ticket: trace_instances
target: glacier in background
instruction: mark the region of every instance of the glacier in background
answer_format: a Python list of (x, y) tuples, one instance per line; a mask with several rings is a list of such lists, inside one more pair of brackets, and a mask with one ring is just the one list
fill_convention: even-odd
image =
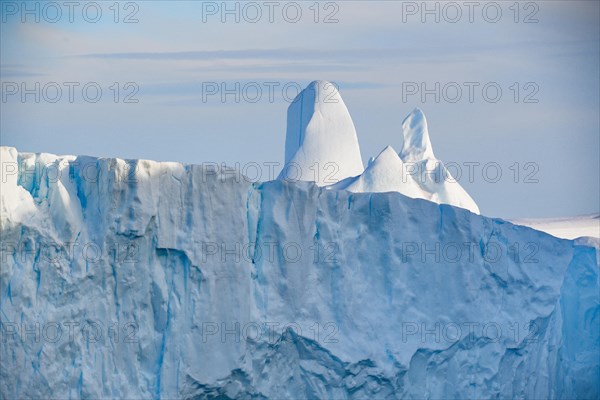
[[(1, 146), (2, 182), (0, 201), (2, 264), (0, 271), (0, 308), (1, 328), (0, 398), (329, 398), (597, 398), (600, 394), (600, 317), (598, 248), (587, 239), (563, 240), (539, 231), (475, 214), (466, 209), (391, 192), (373, 193), (335, 189), (348, 182), (389, 182), (389, 173), (382, 179), (365, 178), (370, 167), (407, 161), (388, 148), (357, 176), (358, 159), (351, 156), (347, 176), (332, 185), (278, 180), (263, 183), (249, 182), (242, 176), (204, 165), (23, 153)], [(299, 147), (286, 146), (286, 161), (312, 162), (306, 151), (303, 160), (293, 155), (309, 140), (297, 135)], [(356, 134), (349, 124), (339, 125), (323, 114), (306, 127), (334, 123), (348, 137)], [(423, 133), (423, 124), (407, 124)]]

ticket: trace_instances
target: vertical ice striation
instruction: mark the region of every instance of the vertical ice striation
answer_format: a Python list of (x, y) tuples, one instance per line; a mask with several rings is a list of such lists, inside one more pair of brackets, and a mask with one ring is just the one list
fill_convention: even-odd
[[(18, 154), (15, 149), (2, 148), (3, 174), (0, 200), (2, 256), (0, 272), (0, 398), (361, 398), (598, 398), (600, 393), (598, 248), (448, 206), (411, 198), (398, 193), (355, 193), (327, 190), (309, 182), (273, 181), (254, 185), (231, 174), (200, 166), (148, 161)], [(370, 164), (377, 173), (379, 162), (399, 163), (390, 147)], [(60, 180), (33, 168), (61, 163)]]
[(288, 109), (285, 151), (285, 166), (279, 178), (290, 178), (294, 180), (313, 181), (321, 186), (334, 183), (345, 178), (359, 175), (364, 169), (355, 128), (349, 113), (336, 86), (328, 81), (312, 81), (295, 99)]

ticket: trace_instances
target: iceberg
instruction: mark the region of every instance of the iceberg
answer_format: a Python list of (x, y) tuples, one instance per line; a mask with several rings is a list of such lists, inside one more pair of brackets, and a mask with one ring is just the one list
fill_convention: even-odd
[(314, 81), (298, 95), (288, 109), (288, 114), (285, 151), (285, 164), (278, 178), (290, 181), (310, 181), (333, 190), (347, 190), (353, 192), (382, 192), (395, 191), (413, 198), (419, 198), (443, 204), (458, 206), (479, 214), (479, 209), (475, 202), (450, 173), (443, 163), (434, 156), (425, 116), (418, 107), (403, 120), (400, 153), (396, 156), (392, 155), (393, 148), (389, 145), (375, 158), (371, 158), (366, 170), (363, 166), (356, 131), (349, 113), (335, 84), (324, 81)]
[(448, 170), (441, 161), (434, 156), (429, 135), (427, 123), (424, 113), (417, 108), (406, 117), (402, 124), (403, 132), (402, 148), (399, 154), (404, 163), (412, 163), (416, 168), (417, 175), (415, 179), (422, 189), (421, 197), (437, 203), (449, 204), (467, 209), (479, 215), (479, 209), (475, 202)]
[(284, 167), (280, 175), (280, 179), (303, 181), (312, 181), (321, 186), (335, 183), (343, 179), (361, 174), (364, 169), (355, 128), (353, 122), (337, 88), (334, 84), (326, 81), (312, 81), (294, 100), (288, 109), (287, 126), (285, 146), (285, 162)]
[(336, 185), (331, 186), (332, 189), (343, 189), (352, 192), (391, 192), (395, 191), (413, 198), (423, 198), (423, 192), (417, 181), (413, 179), (412, 175), (408, 173), (408, 169), (396, 152), (391, 146), (387, 146), (380, 154), (371, 161), (366, 169), (362, 174), (355, 178), (346, 180), (341, 182)]
[(474, 213), (479, 214), (479, 209), (475, 202), (450, 173), (441, 161), (435, 158), (429, 137), (425, 116), (420, 109), (416, 109), (404, 119), (402, 126), (403, 130), (401, 151), (397, 154), (391, 146), (387, 146), (378, 156), (371, 160), (365, 171), (359, 176), (345, 179), (327, 187), (333, 190), (345, 190), (353, 192), (398, 192), (412, 198), (425, 199), (440, 204), (447, 204), (467, 209)]
[[(274, 181), (258, 183), (202, 165), (27, 153), (2, 146), (0, 156), (3, 165), (0, 204), (2, 267), (0, 271), (0, 398), (286, 398), (597, 398), (600, 393), (600, 358), (598, 248), (586, 242), (560, 239), (530, 228), (475, 214), (459, 207), (408, 197), (398, 192), (372, 193), (328, 189), (313, 182)], [(379, 162), (400, 163), (390, 147), (362, 175), (378, 175)]]

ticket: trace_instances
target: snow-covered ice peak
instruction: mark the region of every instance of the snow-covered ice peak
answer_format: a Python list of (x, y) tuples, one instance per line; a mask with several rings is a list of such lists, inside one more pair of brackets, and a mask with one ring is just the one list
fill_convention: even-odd
[(410, 197), (424, 199), (440, 204), (448, 204), (467, 209), (474, 213), (479, 214), (479, 208), (470, 196), (453, 177), (441, 161), (435, 158), (428, 132), (427, 123), (424, 113), (416, 107), (404, 120), (402, 124), (403, 135), (401, 151), (397, 154), (391, 146), (387, 146), (375, 159), (371, 158), (365, 171), (359, 176), (347, 178), (328, 187), (332, 190), (347, 190), (353, 192), (398, 192)]
[(365, 171), (358, 177), (348, 184), (345, 189), (352, 192), (399, 192), (407, 196), (415, 198), (428, 198), (423, 196), (422, 191), (411, 175), (405, 173), (406, 169), (402, 161), (395, 150), (391, 146), (387, 146), (367, 167)]
[(279, 178), (284, 178), (292, 176), (296, 179), (306, 181), (314, 181), (320, 186), (337, 182), (342, 179), (358, 175), (362, 173), (364, 169), (355, 128), (350, 115), (335, 84), (325, 81), (312, 81), (294, 100), (288, 109), (285, 154), (285, 166)]
[(439, 203), (448, 204), (468, 209), (474, 213), (479, 214), (479, 209), (476, 203), (460, 184), (450, 173), (441, 161), (436, 158), (433, 151), (428, 131), (427, 121), (422, 110), (415, 108), (404, 120), (402, 124), (402, 131), (403, 145), (399, 155), (404, 163), (413, 165), (417, 172), (414, 176), (415, 182), (422, 188), (421, 196), (413, 196), (427, 199)]
[(402, 137), (403, 140), (401, 149), (399, 155), (404, 162), (423, 160), (429, 158), (435, 158), (428, 132), (427, 121), (424, 114), (419, 108), (415, 108), (404, 120), (402, 123), (403, 136)]
[(378, 154), (370, 164), (373, 165), (392, 163), (402, 162), (398, 155), (392, 146), (388, 145)]

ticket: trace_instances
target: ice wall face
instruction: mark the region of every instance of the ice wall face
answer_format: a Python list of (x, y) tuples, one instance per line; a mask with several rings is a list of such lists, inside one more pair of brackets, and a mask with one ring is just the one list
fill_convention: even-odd
[(314, 81), (305, 88), (288, 108), (285, 154), (285, 164), (281, 177), (290, 180), (313, 181), (321, 186), (334, 183), (345, 178), (361, 174), (364, 169), (355, 128), (349, 113), (335, 85), (325, 81)]
[[(233, 398), (456, 398), (460, 397), (595, 398), (599, 393), (599, 314), (597, 249), (498, 220), (479, 216), (462, 209), (409, 198), (397, 193), (355, 193), (325, 190), (311, 183), (278, 181), (256, 184), (203, 167), (159, 162), (20, 154), (13, 149), (2, 148), (1, 162), (18, 164), (18, 170), (3, 170), (1, 214), (2, 266), (0, 273), (1, 331), (0, 393), (2, 398), (188, 398), (223, 395)], [(62, 172), (58, 180), (33, 167), (40, 162)], [(45, 254), (52, 244), (65, 246), (59, 253)], [(56, 341), (56, 324), (62, 327), (62, 336)]]

